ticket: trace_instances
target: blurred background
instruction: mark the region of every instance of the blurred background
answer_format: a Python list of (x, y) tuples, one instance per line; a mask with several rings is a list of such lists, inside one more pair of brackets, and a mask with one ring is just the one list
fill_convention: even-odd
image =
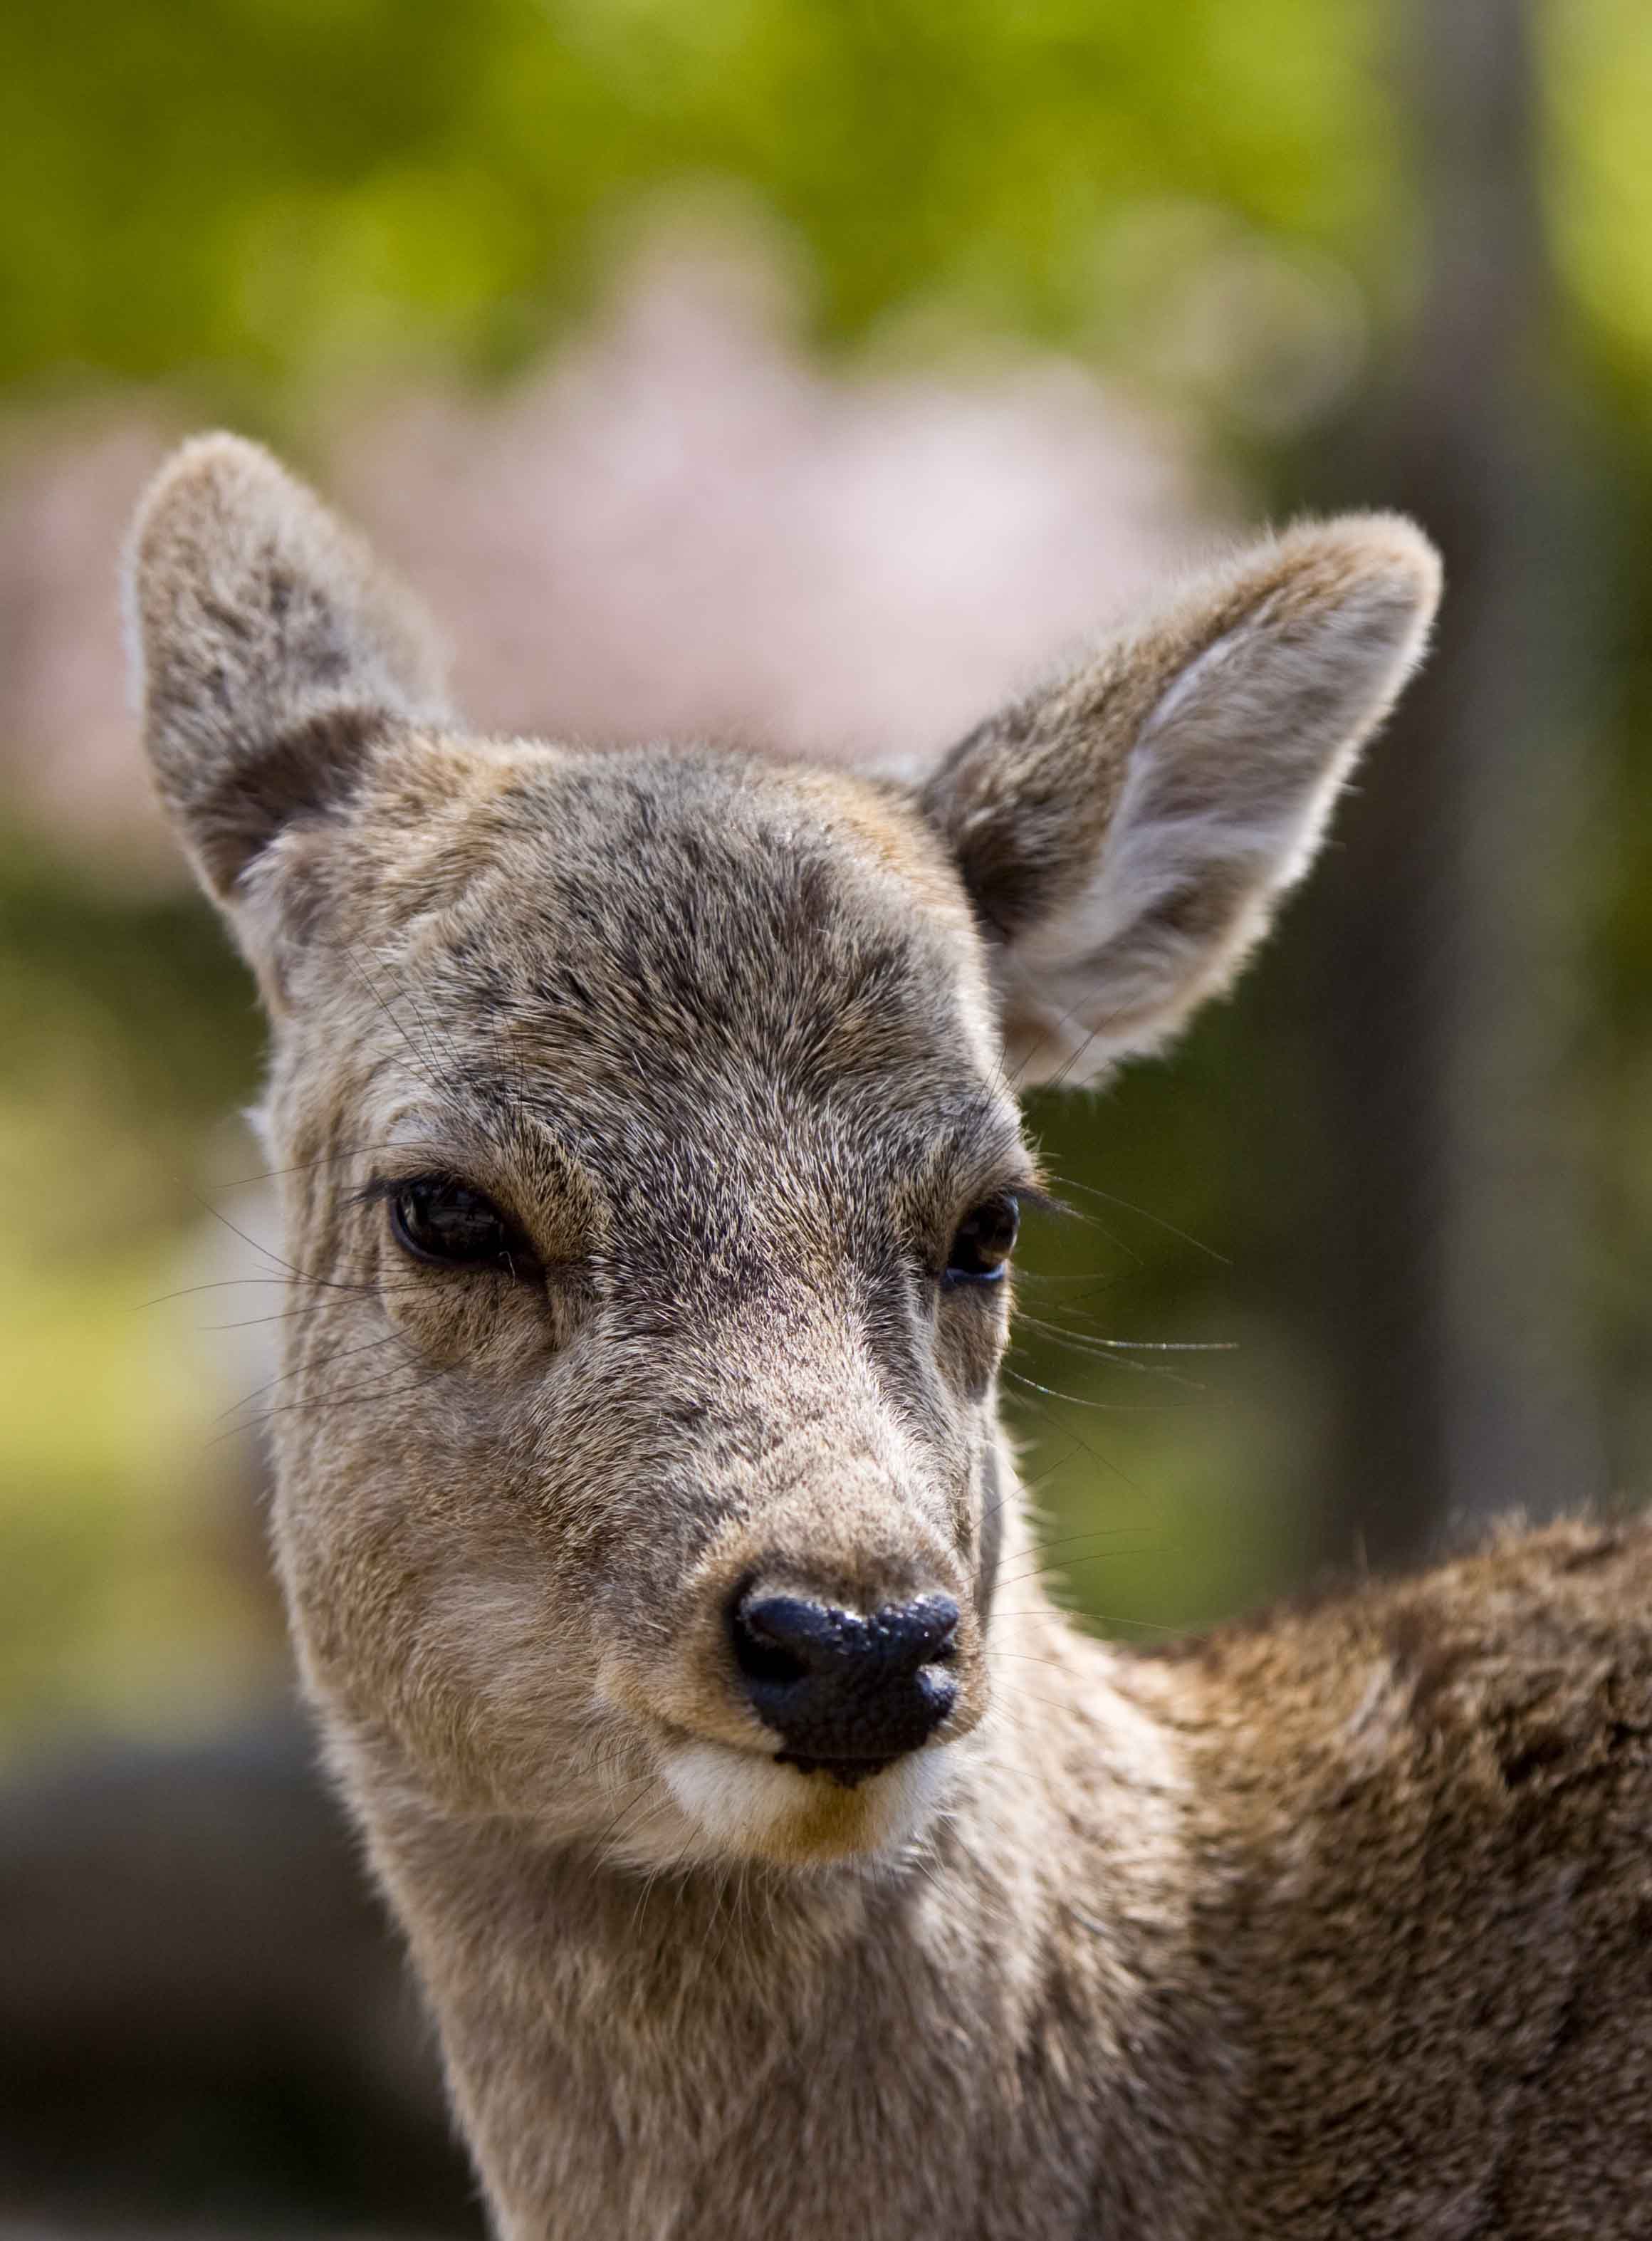
[(66, 0), (9, 12), (0, 39), (0, 2223), (15, 2231), (478, 2231), (400, 1964), (310, 1762), (262, 1546), (260, 1423), (282, 1294), (259, 1155), (237, 1117), (259, 1076), (252, 992), (157, 823), (124, 700), (114, 579), (139, 485), (177, 435), (224, 420), (272, 440), (354, 512), (439, 612), (478, 724), (612, 739), (717, 732), (918, 768), (1055, 652), (1224, 537), (1301, 506), (1401, 505), (1443, 545), (1450, 583), (1437, 654), (1346, 804), (1321, 869), (1237, 998), (1103, 1097), (1033, 1100), (1030, 1119), (1081, 1218), (1033, 1234), (1007, 1388), (1063, 1595), (1098, 1629), (1147, 1642), (1326, 1575), (1417, 1558), (1493, 1512), (1641, 1502), (1652, 1469), (1652, 11), (1627, 0)]

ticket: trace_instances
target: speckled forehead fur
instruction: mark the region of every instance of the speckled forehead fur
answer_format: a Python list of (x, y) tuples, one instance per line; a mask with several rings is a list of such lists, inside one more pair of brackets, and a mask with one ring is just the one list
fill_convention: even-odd
[[(297, 1290), (276, 1414), (276, 1542), (303, 1667), (336, 1768), (438, 2017), (456, 2106), (504, 2241), (748, 2241), (819, 2231), (920, 2241), (1631, 2241), (1652, 2195), (1652, 1533), (1569, 1524), (1152, 1656), (1083, 1640), (1050, 1602), (993, 1406), (1007, 1288), (954, 1295), (936, 1275), (971, 1196), (1026, 1177), (1012, 1075), (1094, 1079), (1226, 985), (1314, 853), (1338, 787), (1422, 649), (1439, 572), (1417, 532), (1381, 515), (1295, 527), (1214, 569), (970, 735), (917, 791), (709, 747), (614, 752), (468, 739), (445, 705), (427, 628), (345, 531), (256, 447), (218, 438), (184, 449), (140, 516), (131, 579), (149, 747), (164, 798), (259, 975), (275, 1024), (267, 1108)], [(957, 1707), (927, 1744), (853, 1788), (778, 1760), (732, 1669), (730, 1589), (753, 1575), (858, 1608), (939, 1585), (960, 1603)], [(395, 1245), (374, 1181), (440, 1169), (492, 1194), (534, 1241), (539, 1274), (417, 1268)]]
[(775, 1131), (778, 1094), (796, 1125), (881, 1087), (880, 1115), (896, 1128), (904, 1109), (928, 1122), (1005, 1097), (986, 976), (964, 887), (933, 833), (893, 790), (750, 753), (690, 747), (595, 752), (412, 736), (386, 745), (356, 793), (346, 828), (292, 835), (260, 875), (284, 913), (301, 886), (304, 931), (287, 997), (298, 1032), (329, 1040), (348, 1021), (356, 1048), (378, 1049), (389, 1032), (405, 1066), (417, 1027), (441, 1023), (444, 1087), (454, 1096), (525, 1100), (553, 1128), (598, 1133), (593, 1158), (650, 1125), (679, 1144), (704, 1128)]

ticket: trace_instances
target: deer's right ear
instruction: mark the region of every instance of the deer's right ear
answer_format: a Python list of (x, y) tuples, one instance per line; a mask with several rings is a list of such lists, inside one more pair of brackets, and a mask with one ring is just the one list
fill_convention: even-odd
[(432, 632), (411, 602), (383, 575), (362, 544), (260, 446), (226, 434), (187, 443), (164, 468), (143, 499), (133, 530), (125, 582), (131, 646), (146, 745), (163, 799), (181, 828), (205, 885), (225, 903), (249, 867), (295, 821), (324, 818), (348, 798), (378, 741), (400, 726), (449, 720)]

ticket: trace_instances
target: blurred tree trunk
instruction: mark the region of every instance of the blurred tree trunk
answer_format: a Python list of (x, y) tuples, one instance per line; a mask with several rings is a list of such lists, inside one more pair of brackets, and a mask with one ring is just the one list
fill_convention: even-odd
[(1535, 67), (1528, 0), (1410, 0), (1401, 98), (1420, 191), (1426, 289), (1394, 381), (1334, 466), (1322, 460), (1309, 496), (1320, 503), (1386, 500), (1416, 512), (1443, 547), (1448, 585), (1435, 656), (1365, 771), (1301, 935), (1312, 984), (1308, 1020), (1328, 1141), (1318, 1276), (1336, 1387), (1327, 1555), (1411, 1555), (1448, 1523), (1520, 1507), (1538, 1516), (1604, 1491), (1579, 1261), (1587, 1231), (1568, 1141), (1568, 1054), (1582, 1021), (1580, 848), (1592, 805), (1582, 687), (1591, 581), (1600, 578), (1582, 472), (1568, 458), (1555, 368), (1554, 291), (1539, 197)]

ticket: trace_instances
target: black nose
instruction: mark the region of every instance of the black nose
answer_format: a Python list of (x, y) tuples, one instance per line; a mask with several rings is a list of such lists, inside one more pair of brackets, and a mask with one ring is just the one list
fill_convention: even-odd
[(923, 1743), (952, 1709), (958, 1687), (945, 1666), (954, 1652), (959, 1609), (951, 1596), (934, 1592), (862, 1616), (794, 1595), (752, 1591), (737, 1602), (731, 1616), (735, 1656), (752, 1706), (787, 1746), (779, 1757), (808, 1767), (824, 1764), (835, 1772), (871, 1771)]

